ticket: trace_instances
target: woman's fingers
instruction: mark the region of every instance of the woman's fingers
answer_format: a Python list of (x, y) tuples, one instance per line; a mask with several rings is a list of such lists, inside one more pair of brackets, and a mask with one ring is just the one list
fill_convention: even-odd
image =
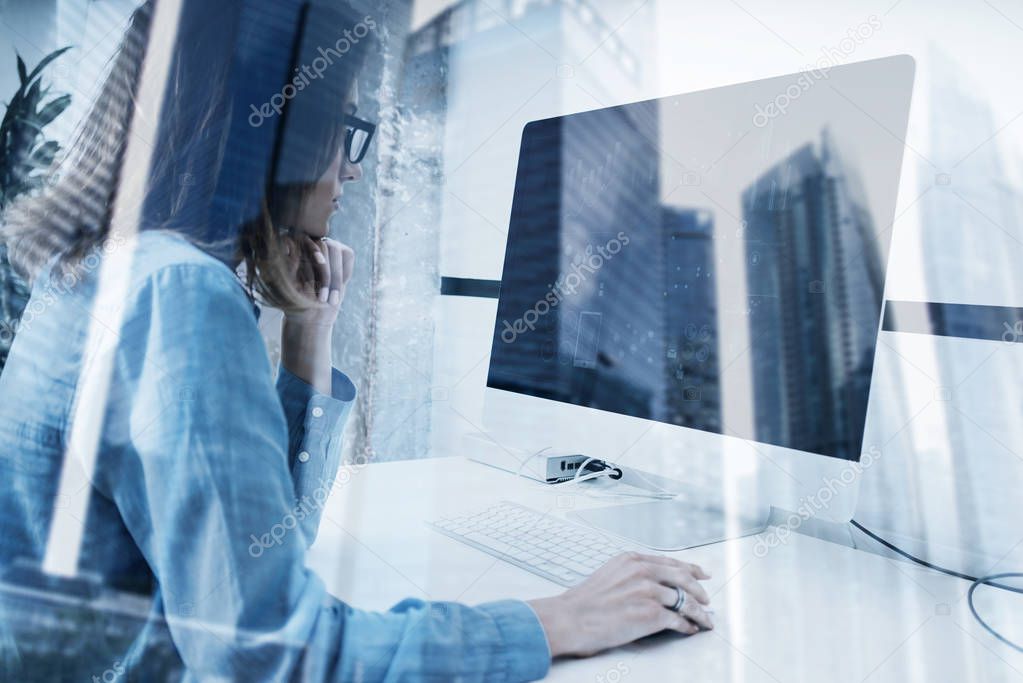
[(686, 591), (686, 597), (681, 610), (677, 612), (673, 609), (678, 599), (678, 593), (674, 587), (657, 584), (657, 591), (658, 600), (665, 608), (682, 616), (697, 625), (708, 630), (713, 628), (713, 623), (710, 617), (695, 599), (693, 595)]
[(693, 635), (700, 630), (698, 625), (691, 621), (681, 614), (669, 610), (665, 610), (667, 616), (663, 617), (662, 622), (660, 625), (660, 630), (668, 629), (689, 635)]
[(682, 588), (698, 602), (704, 605), (709, 604), (710, 600), (706, 591), (689, 567), (680, 563), (676, 562), (672, 564), (650, 563), (651, 569), (658, 582), (668, 586), (678, 586)]
[(658, 602), (663, 606), (667, 608), (672, 609), (678, 598), (678, 594), (674, 588), (660, 584), (656, 584), (656, 593)]
[(687, 599), (680, 612), (685, 617), (699, 626), (705, 629), (710, 630), (714, 628), (713, 622), (709, 614), (705, 611), (701, 605), (691, 599)]
[(329, 284), (330, 290), (328, 300), (331, 305), (336, 306), (340, 304), (345, 284), (344, 276), (342, 250), (342, 245), (334, 240), (325, 240), (328, 254), (328, 260), (330, 271), (330, 280)]
[(669, 557), (661, 555), (652, 555), (642, 554), (641, 557), (655, 563), (681, 567), (690, 571), (696, 579), (705, 580), (712, 578), (710, 574), (705, 571), (700, 565), (685, 562)]
[(354, 272), (355, 258), (355, 252), (348, 245), (337, 243), (341, 250), (343, 269), (343, 284), (347, 284), (350, 280)]
[(688, 569), (697, 580), (707, 580), (712, 578), (710, 574), (705, 571), (701, 566), (694, 564), (682, 562), (678, 563)]
[(287, 235), (282, 238), (282, 247), (285, 253), (288, 269), (299, 291), (320, 303), (329, 303), (333, 306), (339, 306), (344, 296), (345, 287), (352, 275), (355, 257), (353, 250), (346, 245), (331, 239), (315, 239), (307, 235), (295, 236)]
[(322, 242), (307, 236), (302, 239), (314, 274), (313, 291), (314, 296), (322, 303), (327, 302), (330, 288), (330, 267), (327, 257), (327, 246)]

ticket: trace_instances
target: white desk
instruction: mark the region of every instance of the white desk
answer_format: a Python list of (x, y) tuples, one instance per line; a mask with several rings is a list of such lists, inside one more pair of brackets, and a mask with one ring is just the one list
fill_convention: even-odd
[[(1023, 656), (989, 636), (971, 617), (964, 597), (969, 583), (872, 554), (794, 534), (788, 542), (759, 559), (753, 554), (754, 537), (676, 553), (680, 557), (700, 564), (715, 576), (707, 584), (714, 605), (717, 629), (688, 638), (664, 634), (584, 660), (558, 660), (547, 680), (598, 682), (683, 680), (697, 682), (738, 681), (1015, 681), (1023, 683)], [(498, 599), (540, 597), (559, 593), (563, 588), (428, 529), (423, 522), (504, 499), (560, 514), (569, 507), (607, 505), (609, 501), (548, 489), (460, 457), (368, 465), (341, 477), (325, 509), (323, 523), (308, 562), (337, 597), (363, 609), (385, 609), (405, 597), (475, 603)], [(1023, 637), (1023, 595), (980, 588), (977, 607), (989, 622), (1018, 643)]]

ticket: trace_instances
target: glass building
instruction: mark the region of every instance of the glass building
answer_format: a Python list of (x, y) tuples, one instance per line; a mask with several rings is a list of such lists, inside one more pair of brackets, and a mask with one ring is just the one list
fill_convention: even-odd
[(884, 264), (861, 187), (853, 171), (842, 164), (825, 130), (818, 145), (806, 144), (763, 174), (743, 194), (743, 212), (747, 233), (747, 280), (749, 288), (755, 431), (756, 440), (849, 459), (859, 456), (874, 349), (883, 294)]

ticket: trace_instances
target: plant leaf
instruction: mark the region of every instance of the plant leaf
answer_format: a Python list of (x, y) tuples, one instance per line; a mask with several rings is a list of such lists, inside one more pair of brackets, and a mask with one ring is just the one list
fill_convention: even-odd
[(40, 62), (32, 71), (27, 78), (31, 79), (35, 78), (49, 63), (67, 51), (71, 49), (71, 45), (66, 47), (56, 50), (45, 57)]
[(34, 80), (23, 94), (23, 106), (33, 112), (38, 108), (38, 104), (41, 98), (41, 80)]
[(46, 168), (51, 165), (60, 149), (60, 144), (56, 141), (51, 140), (45, 142), (33, 151), (31, 157), (32, 162), (41, 168)]
[(40, 127), (46, 126), (51, 122), (70, 105), (71, 97), (68, 93), (48, 102), (39, 112), (36, 118)]
[(60, 149), (58, 142), (46, 140), (42, 130), (71, 104), (71, 95), (63, 95), (48, 100), (50, 89), (43, 82), (42, 72), (46, 66), (70, 48), (64, 48), (50, 53), (29, 73), (21, 57), (17, 54), (17, 64), (20, 81), (20, 86), (11, 99), (0, 123), (0, 210), (22, 194), (38, 191), (48, 180), (48, 171)]

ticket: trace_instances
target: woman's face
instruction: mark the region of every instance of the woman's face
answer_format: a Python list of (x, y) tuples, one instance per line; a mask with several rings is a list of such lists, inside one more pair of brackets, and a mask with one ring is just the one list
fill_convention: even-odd
[[(342, 145), (336, 152), (331, 163), (324, 173), (305, 195), (296, 224), (298, 229), (314, 238), (325, 237), (329, 231), (329, 219), (340, 207), (343, 191), (343, 185), (348, 182), (358, 181), (362, 176), (361, 164), (352, 164), (346, 156), (342, 139)], [(353, 113), (358, 105), (358, 89), (355, 85), (344, 107), (346, 115)]]

